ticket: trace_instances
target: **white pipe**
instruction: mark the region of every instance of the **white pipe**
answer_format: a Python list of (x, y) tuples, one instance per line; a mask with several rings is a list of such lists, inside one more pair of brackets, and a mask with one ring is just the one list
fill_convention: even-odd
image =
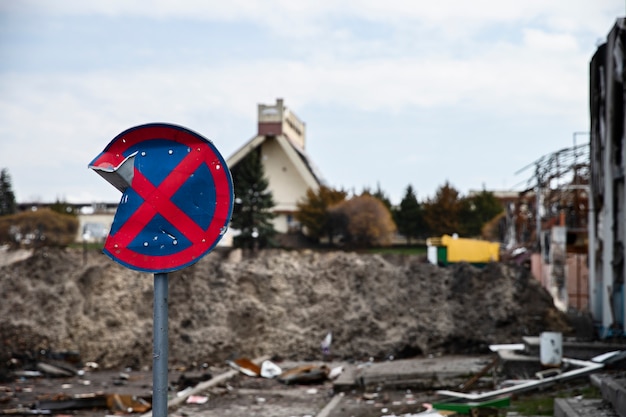
[(507, 394), (525, 391), (544, 385), (548, 385), (554, 382), (568, 379), (591, 373), (604, 367), (604, 363), (600, 363), (564, 358), (562, 362), (581, 367), (558, 375), (537, 380), (530, 380), (520, 384), (497, 390), (480, 393), (464, 393), (455, 391), (441, 390), (437, 391), (437, 394), (464, 399), (472, 401), (480, 401)]

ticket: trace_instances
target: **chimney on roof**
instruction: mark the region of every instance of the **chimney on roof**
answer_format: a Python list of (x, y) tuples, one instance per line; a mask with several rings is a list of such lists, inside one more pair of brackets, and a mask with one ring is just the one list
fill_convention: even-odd
[(273, 136), (284, 135), (297, 147), (304, 150), (305, 142), (305, 124), (292, 112), (285, 106), (282, 98), (277, 98), (276, 104), (272, 105), (258, 104), (258, 135), (267, 136)]

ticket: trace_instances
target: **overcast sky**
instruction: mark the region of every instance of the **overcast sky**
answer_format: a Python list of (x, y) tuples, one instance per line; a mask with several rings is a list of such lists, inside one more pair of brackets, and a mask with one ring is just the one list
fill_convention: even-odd
[(278, 97), (307, 124), (307, 151), (330, 186), (360, 192), (365, 187), (383, 190), (397, 204), (410, 183), (421, 201), (430, 197), (447, 181), (464, 195), (473, 189), (503, 190), (522, 189), (533, 170), (515, 173), (545, 155), (589, 140), (587, 135), (573, 133), (589, 131), (588, 70), (592, 55), (626, 9), (624, 0), (392, 0), (380, 1), (302, 0), (232, 1), (192, 0), (167, 1), (109, 0), (0, 0), (0, 168), (8, 168), (18, 201), (117, 202), (121, 194), (86, 166), (115, 136), (130, 127), (153, 121), (180, 124), (209, 138), (226, 159), (257, 133), (257, 103), (274, 104)]

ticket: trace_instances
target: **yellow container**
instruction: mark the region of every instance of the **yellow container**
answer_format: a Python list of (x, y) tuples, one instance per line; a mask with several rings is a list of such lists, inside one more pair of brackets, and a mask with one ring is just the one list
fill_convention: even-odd
[(447, 263), (465, 262), (477, 264), (481, 264), (499, 261), (500, 244), (481, 240), (454, 237), (444, 234), (441, 238), (441, 245), (447, 248)]

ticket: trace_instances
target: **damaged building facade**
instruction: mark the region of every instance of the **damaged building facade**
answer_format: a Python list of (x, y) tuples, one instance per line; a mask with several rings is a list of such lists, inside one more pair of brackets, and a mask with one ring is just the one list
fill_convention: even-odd
[(599, 46), (590, 63), (590, 114), (591, 118), (590, 135), (590, 184), (589, 237), (590, 311), (595, 321), (599, 324), (601, 337), (606, 337), (625, 334), (626, 326), (625, 316), (626, 296), (624, 289), (624, 278), (626, 274), (626, 209), (625, 205), (626, 187), (625, 177), (626, 143), (624, 136), (626, 130), (624, 70), (626, 62), (626, 19), (619, 18), (609, 33), (606, 42)]
[(625, 173), (626, 161), (624, 68), (626, 61), (626, 19), (619, 18), (609, 33), (605, 42), (599, 46), (591, 59), (589, 68), (590, 132), (573, 132), (573, 146), (543, 157), (526, 167), (534, 171), (526, 189), (509, 209), (509, 231), (507, 241), (534, 249), (530, 262), (533, 273), (551, 293), (557, 306), (563, 310), (572, 308), (590, 312), (601, 338), (624, 335), (626, 331), (626, 292), (623, 287), (626, 274), (626, 190)]
[(626, 138), (626, 95), (624, 70), (626, 62), (626, 19), (620, 17), (608, 34), (606, 41), (598, 47), (591, 59), (589, 70), (589, 95), (590, 125), (589, 132), (573, 132), (573, 146), (542, 157), (518, 172), (532, 170), (525, 191), (521, 192), (516, 200), (509, 202), (502, 240), (511, 253), (525, 249), (518, 261), (528, 263), (534, 275), (551, 294), (557, 307), (563, 311), (574, 309), (591, 313), (599, 338), (622, 336), (626, 333), (626, 292), (624, 286), (626, 271)]
[(526, 189), (506, 203), (506, 214), (500, 237), (508, 254), (504, 258), (512, 258), (516, 263), (525, 265), (531, 269), (533, 275), (551, 294), (555, 304), (562, 312), (571, 309), (587, 312), (589, 302), (587, 256), (587, 229), (589, 206), (589, 147), (587, 142), (580, 144), (579, 136), (583, 135), (588, 138), (588, 132), (573, 132), (574, 146), (543, 156), (518, 172), (532, 169), (532, 173), (527, 182)]

